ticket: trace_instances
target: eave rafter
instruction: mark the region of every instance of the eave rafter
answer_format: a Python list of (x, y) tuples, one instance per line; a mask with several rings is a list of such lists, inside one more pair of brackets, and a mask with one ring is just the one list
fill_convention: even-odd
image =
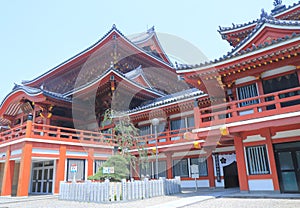
[[(248, 58), (249, 59), (240, 60), (212, 68), (209, 68), (204, 71), (197, 71), (185, 74), (186, 78), (191, 80), (192, 79), (197, 80), (197, 82), (192, 82), (195, 87), (199, 88), (200, 83), (207, 81), (214, 81), (220, 84), (221, 87), (226, 87), (224, 86), (230, 87), (230, 81), (234, 80), (235, 78), (239, 77), (238, 73), (249, 73), (250, 70), (252, 74), (254, 70), (258, 71), (255, 73), (260, 74), (262, 70), (268, 68), (272, 64), (276, 63), (281, 64), (279, 63), (285, 60), (284, 64), (288, 63), (287, 59), (291, 59), (296, 57), (300, 54), (300, 44), (275, 51), (271, 51), (268, 53), (262, 54)], [(296, 61), (294, 59), (290, 62)], [(226, 86), (224, 83), (226, 80)]]

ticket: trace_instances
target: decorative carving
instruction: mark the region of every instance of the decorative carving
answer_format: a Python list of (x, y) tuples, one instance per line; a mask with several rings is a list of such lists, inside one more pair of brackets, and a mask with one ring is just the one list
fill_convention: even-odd
[(282, 4), (282, 0), (274, 0), (273, 4), (275, 7), (281, 5)]

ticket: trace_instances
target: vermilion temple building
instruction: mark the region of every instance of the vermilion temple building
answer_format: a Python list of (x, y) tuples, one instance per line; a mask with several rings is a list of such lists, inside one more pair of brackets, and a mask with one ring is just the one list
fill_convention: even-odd
[[(300, 193), (300, 60), (300, 2), (290, 6), (283, 6), (280, 1), (275, 1), (275, 8), (268, 14), (264, 10), (258, 19), (244, 24), (234, 24), (230, 27), (219, 27), (219, 34), (232, 46), (232, 50), (220, 58), (207, 62), (194, 65), (176, 64), (174, 66), (163, 49), (153, 28), (134, 36), (126, 37), (115, 26), (96, 43), (80, 53), (34, 79), (15, 86), (2, 102), (0, 109), (0, 188), (1, 196), (11, 195), (24, 196), (31, 194), (58, 194), (60, 181), (72, 181), (74, 176), (70, 166), (77, 164), (76, 181), (83, 181), (95, 173), (103, 162), (114, 153), (115, 148), (113, 124), (103, 123), (103, 113), (108, 109), (115, 109), (129, 116), (139, 131), (141, 140), (151, 152), (157, 144), (158, 166), (154, 155), (149, 153), (149, 166), (132, 168), (131, 177), (139, 178), (142, 174), (154, 178), (157, 165), (159, 176), (170, 178), (181, 176), (183, 187), (194, 187), (195, 183), (190, 166), (198, 165), (197, 187), (239, 187), (241, 191), (272, 191), (284, 193)], [(157, 141), (154, 135), (154, 127), (151, 122), (154, 117), (159, 119)], [(136, 149), (132, 149), (132, 154), (136, 153)]]

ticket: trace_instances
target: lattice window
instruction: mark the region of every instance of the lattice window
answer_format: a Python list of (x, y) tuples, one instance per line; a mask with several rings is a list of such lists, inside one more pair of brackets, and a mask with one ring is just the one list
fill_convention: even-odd
[[(256, 84), (253, 84), (249, 85), (237, 88), (238, 96), (239, 100), (247, 99), (250, 98), (258, 96), (258, 94)], [(256, 100), (249, 100), (251, 101), (247, 101), (240, 103), (240, 107), (256, 104), (260, 101)]]
[(248, 170), (250, 175), (267, 174), (271, 173), (270, 172), (269, 164), (268, 159), (266, 148), (264, 145), (261, 146), (247, 147), (246, 150), (248, 166)]

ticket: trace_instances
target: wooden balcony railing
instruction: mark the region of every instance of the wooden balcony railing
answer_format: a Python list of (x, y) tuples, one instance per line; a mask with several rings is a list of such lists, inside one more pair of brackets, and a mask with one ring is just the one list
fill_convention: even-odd
[(33, 124), (32, 131), (32, 137), (35, 138), (47, 138), (60, 140), (77, 141), (84, 143), (94, 143), (110, 145), (114, 145), (116, 144), (116, 140), (114, 138), (111, 134), (106, 134), (99, 132), (87, 131), (61, 127), (47, 125), (39, 124)]
[[(96, 132), (66, 128), (48, 125), (38, 124), (33, 123), (30, 137), (33, 138), (40, 139), (64, 141), (77, 142), (99, 144), (114, 146), (117, 146), (117, 141), (114, 135), (110, 134), (103, 134), (105, 133)], [(185, 132), (192, 130), (194, 128), (184, 128), (182, 129), (162, 132), (158, 132), (157, 141), (158, 141), (158, 145), (162, 145), (175, 143), (186, 142), (183, 137)], [(26, 124), (22, 125), (0, 133), (0, 143), (14, 140), (24, 138), (26, 134)], [(156, 140), (154, 134), (147, 135), (138, 137), (139, 146), (140, 145), (151, 147), (156, 146)], [(137, 147), (136, 144), (133, 148)]]
[[(186, 128), (162, 132), (158, 132), (157, 140), (157, 144), (161, 145), (185, 142), (184, 133), (193, 129), (234, 122), (270, 116), (286, 113), (295, 112), (300, 110), (300, 87), (286, 90), (237, 101), (226, 103), (205, 108), (196, 108), (195, 113), (199, 113), (195, 117), (199, 116), (200, 122), (195, 124), (196, 126), (192, 128)], [(32, 126), (31, 138), (50, 139), (76, 142), (110, 145), (117, 145), (116, 138), (111, 134), (67, 128), (33, 123)], [(26, 124), (24, 124), (0, 133), (0, 143), (26, 137)], [(144, 145), (150, 147), (154, 147), (156, 144), (155, 135), (153, 134), (138, 137), (139, 145)]]
[(236, 101), (225, 103), (204, 108), (197, 109), (196, 111), (199, 115), (200, 123), (196, 123), (196, 128), (206, 127), (216, 125), (246, 120), (258, 118), (286, 113), (298, 111), (300, 110), (300, 87), (296, 87), (298, 88), (294, 88), (273, 93)]
[[(184, 139), (184, 133), (189, 131), (190, 133), (194, 127), (191, 128), (184, 128), (175, 130), (160, 132), (158, 132), (157, 137), (157, 144), (159, 145), (163, 145), (176, 143), (185, 142), (188, 140)], [(156, 139), (154, 134), (148, 134), (150, 135), (146, 135), (138, 137), (138, 142), (139, 142), (138, 146), (141, 146), (152, 147), (156, 146)]]
[[(48, 139), (63, 140), (68, 141), (99, 144), (110, 145), (115, 145), (116, 141), (111, 134), (107, 134), (96, 132), (66, 128), (54, 126), (33, 123), (32, 126), (31, 138)], [(3, 142), (17, 139), (24, 138), (26, 133), (26, 124), (22, 125), (0, 133), (0, 142)]]
[(14, 139), (21, 138), (25, 137), (26, 129), (26, 125), (24, 124), (25, 125), (21, 125), (15, 128), (10, 129), (0, 133), (0, 142), (6, 141)]

